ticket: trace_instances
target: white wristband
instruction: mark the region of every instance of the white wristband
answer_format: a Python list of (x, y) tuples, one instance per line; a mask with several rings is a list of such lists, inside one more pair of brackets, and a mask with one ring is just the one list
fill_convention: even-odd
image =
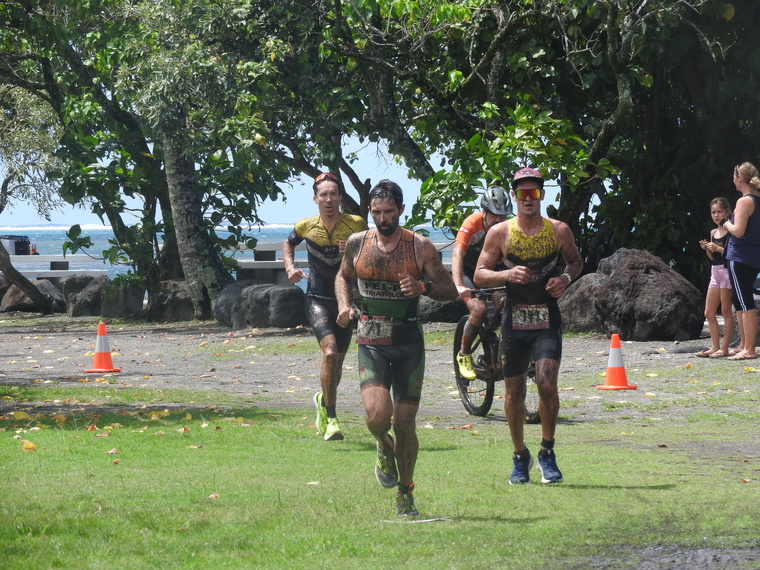
[(572, 281), (572, 278), (570, 274), (568, 272), (564, 272), (562, 275), (562, 276), (567, 278), (567, 282), (568, 286)]

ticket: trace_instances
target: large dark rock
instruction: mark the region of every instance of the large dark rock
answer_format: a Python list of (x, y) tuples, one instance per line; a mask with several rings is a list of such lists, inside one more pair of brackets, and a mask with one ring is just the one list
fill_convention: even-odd
[(0, 274), (0, 299), (1, 301), (5, 294), (10, 288), (11, 286), (12, 285), (4, 275)]
[[(704, 323), (702, 295), (697, 288), (655, 256), (640, 250), (621, 249), (611, 256), (601, 261), (596, 274), (586, 276), (568, 290), (567, 298), (560, 301), (567, 330), (582, 330), (585, 325), (598, 318), (602, 332), (609, 334), (618, 333), (623, 340), (641, 341), (658, 340), (683, 340), (699, 338)], [(576, 324), (574, 314), (588, 310), (597, 312), (595, 317), (582, 319)]]
[(264, 328), (272, 327), (289, 328), (307, 324), (304, 303), (305, 297), (301, 288), (291, 285), (280, 285), (264, 284), (253, 281), (240, 281), (228, 285), (218, 297), (214, 309), (215, 315), (220, 324), (236, 329), (251, 327)]
[(107, 288), (102, 289), (102, 309), (101, 316), (111, 318), (121, 318), (138, 316), (142, 313), (145, 297), (145, 288), (134, 283), (128, 283), (117, 281), (112, 281)]
[[(11, 312), (15, 311), (26, 312), (41, 312), (41, 310), (23, 291), (13, 284), (8, 290), (4, 296), (0, 305), (0, 312)], [(60, 313), (66, 312), (66, 303), (60, 290), (48, 280), (42, 279), (30, 281), (41, 293), (52, 298), (53, 302), (52, 306), (53, 312)]]
[(467, 308), (464, 302), (459, 298), (453, 301), (437, 301), (427, 297), (423, 296), (419, 300), (418, 311), (422, 323), (435, 322), (457, 323), (461, 317), (468, 314)]
[(594, 303), (594, 285), (596, 278), (596, 274), (588, 274), (583, 276), (569, 286), (565, 293), (559, 300), (559, 305), (562, 316), (565, 331), (572, 332), (600, 332), (604, 330), (602, 321)]
[(102, 309), (102, 298), (104, 290), (108, 287), (111, 282), (110, 278), (105, 275), (94, 276), (81, 274), (66, 277), (61, 280), (61, 289), (68, 308), (68, 314), (73, 317), (86, 316), (97, 316), (101, 315)]
[(232, 327), (232, 313), (234, 305), (239, 300), (242, 290), (248, 287), (260, 285), (266, 285), (266, 283), (253, 280), (240, 280), (226, 286), (217, 297), (214, 307), (214, 316), (221, 325), (228, 327)]
[(171, 322), (188, 321), (195, 319), (194, 309), (191, 296), (185, 281), (177, 280), (167, 280), (161, 282), (157, 291), (155, 301), (150, 308), (150, 319), (156, 321)]

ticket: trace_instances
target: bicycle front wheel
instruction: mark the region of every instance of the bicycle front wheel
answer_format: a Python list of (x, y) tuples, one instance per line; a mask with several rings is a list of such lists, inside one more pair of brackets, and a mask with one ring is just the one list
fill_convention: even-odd
[(484, 347), (479, 334), (473, 340), (472, 345), (473, 349), (472, 356), (473, 366), (477, 375), (476, 379), (468, 380), (461, 375), (457, 361), (457, 357), (460, 351), (463, 333), (468, 317), (464, 316), (459, 321), (456, 328), (453, 345), (453, 363), (457, 386), (463, 404), (467, 412), (476, 416), (484, 416), (489, 412), (492, 405), (494, 394), (494, 382), (491, 376), (491, 371), (488, 365), (490, 361), (489, 355), (484, 352), (489, 347)]

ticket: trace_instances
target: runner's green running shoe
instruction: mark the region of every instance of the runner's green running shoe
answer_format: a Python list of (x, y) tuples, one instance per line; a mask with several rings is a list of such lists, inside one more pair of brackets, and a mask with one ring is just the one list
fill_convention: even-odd
[(460, 351), (457, 356), (457, 362), (460, 375), (464, 378), (468, 380), (472, 380), (476, 379), (476, 373), (473, 367), (471, 355), (463, 355)]
[[(385, 488), (393, 488), (398, 482), (398, 473), (393, 450), (390, 451), (387, 455), (383, 454), (382, 450), (378, 444), (377, 449), (377, 461), (375, 467), (375, 473), (377, 481)], [(391, 441), (393, 442), (392, 436)]]
[(324, 437), (325, 441), (334, 441), (343, 440), (344, 436), (341, 431), (337, 418), (333, 418), (327, 417), (326, 431), (324, 433)]
[(315, 394), (313, 399), (317, 412), (315, 423), (316, 430), (318, 435), (326, 434), (327, 426), (327, 420), (326, 411), (322, 403), (323, 397), (323, 393), (320, 391)]
[(403, 517), (418, 517), (420, 514), (415, 504), (412, 492), (413, 490), (414, 484), (410, 484), (408, 493), (404, 493), (399, 489), (396, 498), (398, 516)]

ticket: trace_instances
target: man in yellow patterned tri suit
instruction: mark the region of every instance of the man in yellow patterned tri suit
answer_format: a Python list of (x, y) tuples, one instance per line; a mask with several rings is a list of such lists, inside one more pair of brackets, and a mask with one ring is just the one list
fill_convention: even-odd
[(306, 298), (306, 311), (307, 317), (319, 343), (322, 355), (320, 375), (321, 390), (314, 395), (314, 403), (317, 411), (316, 426), (318, 434), (323, 435), (325, 440), (342, 440), (344, 437), (337, 419), (336, 409), (337, 389), (341, 379), (343, 362), (351, 339), (351, 328), (338, 327), (335, 323), (338, 314), (334, 288), (335, 278), (340, 266), (347, 238), (352, 234), (367, 229), (366, 221), (359, 216), (339, 212), (344, 192), (342, 184), (333, 173), (322, 173), (316, 177), (313, 187), (314, 201), (318, 205), (319, 215), (299, 220), (282, 246), (283, 259), (288, 278), (293, 284), (307, 277), (304, 271), (294, 266), (294, 251), (296, 246), (305, 240), (308, 254), (309, 270)]
[[(357, 280), (361, 298), (357, 328), (361, 393), (366, 415), (367, 427), (377, 441), (376, 479), (385, 488), (398, 487), (396, 496), (397, 514), (403, 517), (419, 516), (413, 497), (413, 479), (418, 450), (416, 430), (416, 417), (422, 390), (425, 361), (424, 340), (417, 310), (420, 294), (439, 300), (454, 300), (458, 293), (450, 274), (443, 264), (433, 244), (427, 238), (399, 227), (399, 219), (404, 210), (402, 190), (391, 180), (382, 180), (369, 192), (370, 213), (377, 228), (350, 236), (344, 258), (335, 285), (339, 309), (338, 324), (346, 327), (354, 316), (349, 293), (353, 282)], [(389, 435), (392, 426), (395, 437)]]
[[(540, 204), (544, 197), (543, 178), (540, 172), (532, 168), (522, 168), (513, 176), (512, 199), (517, 203), (517, 217), (494, 226), (487, 235), (473, 279), (478, 286), (496, 286), (506, 282), (508, 302), (503, 313), (502, 332), (502, 365), (505, 384), (505, 409), (514, 451), (510, 484), (528, 483), (533, 459), (524, 441), (526, 375), (531, 359), (535, 360), (536, 381), (540, 399), (539, 408), (542, 430), (542, 437), (537, 466), (542, 475), (541, 483), (559, 483), (564, 479), (556, 463), (554, 442), (559, 406), (557, 382), (562, 349), (562, 324), (557, 299), (565, 293), (567, 286), (582, 272), (583, 264), (569, 226), (562, 222), (540, 216)], [(497, 270), (497, 265), (503, 262), (507, 269)]]

